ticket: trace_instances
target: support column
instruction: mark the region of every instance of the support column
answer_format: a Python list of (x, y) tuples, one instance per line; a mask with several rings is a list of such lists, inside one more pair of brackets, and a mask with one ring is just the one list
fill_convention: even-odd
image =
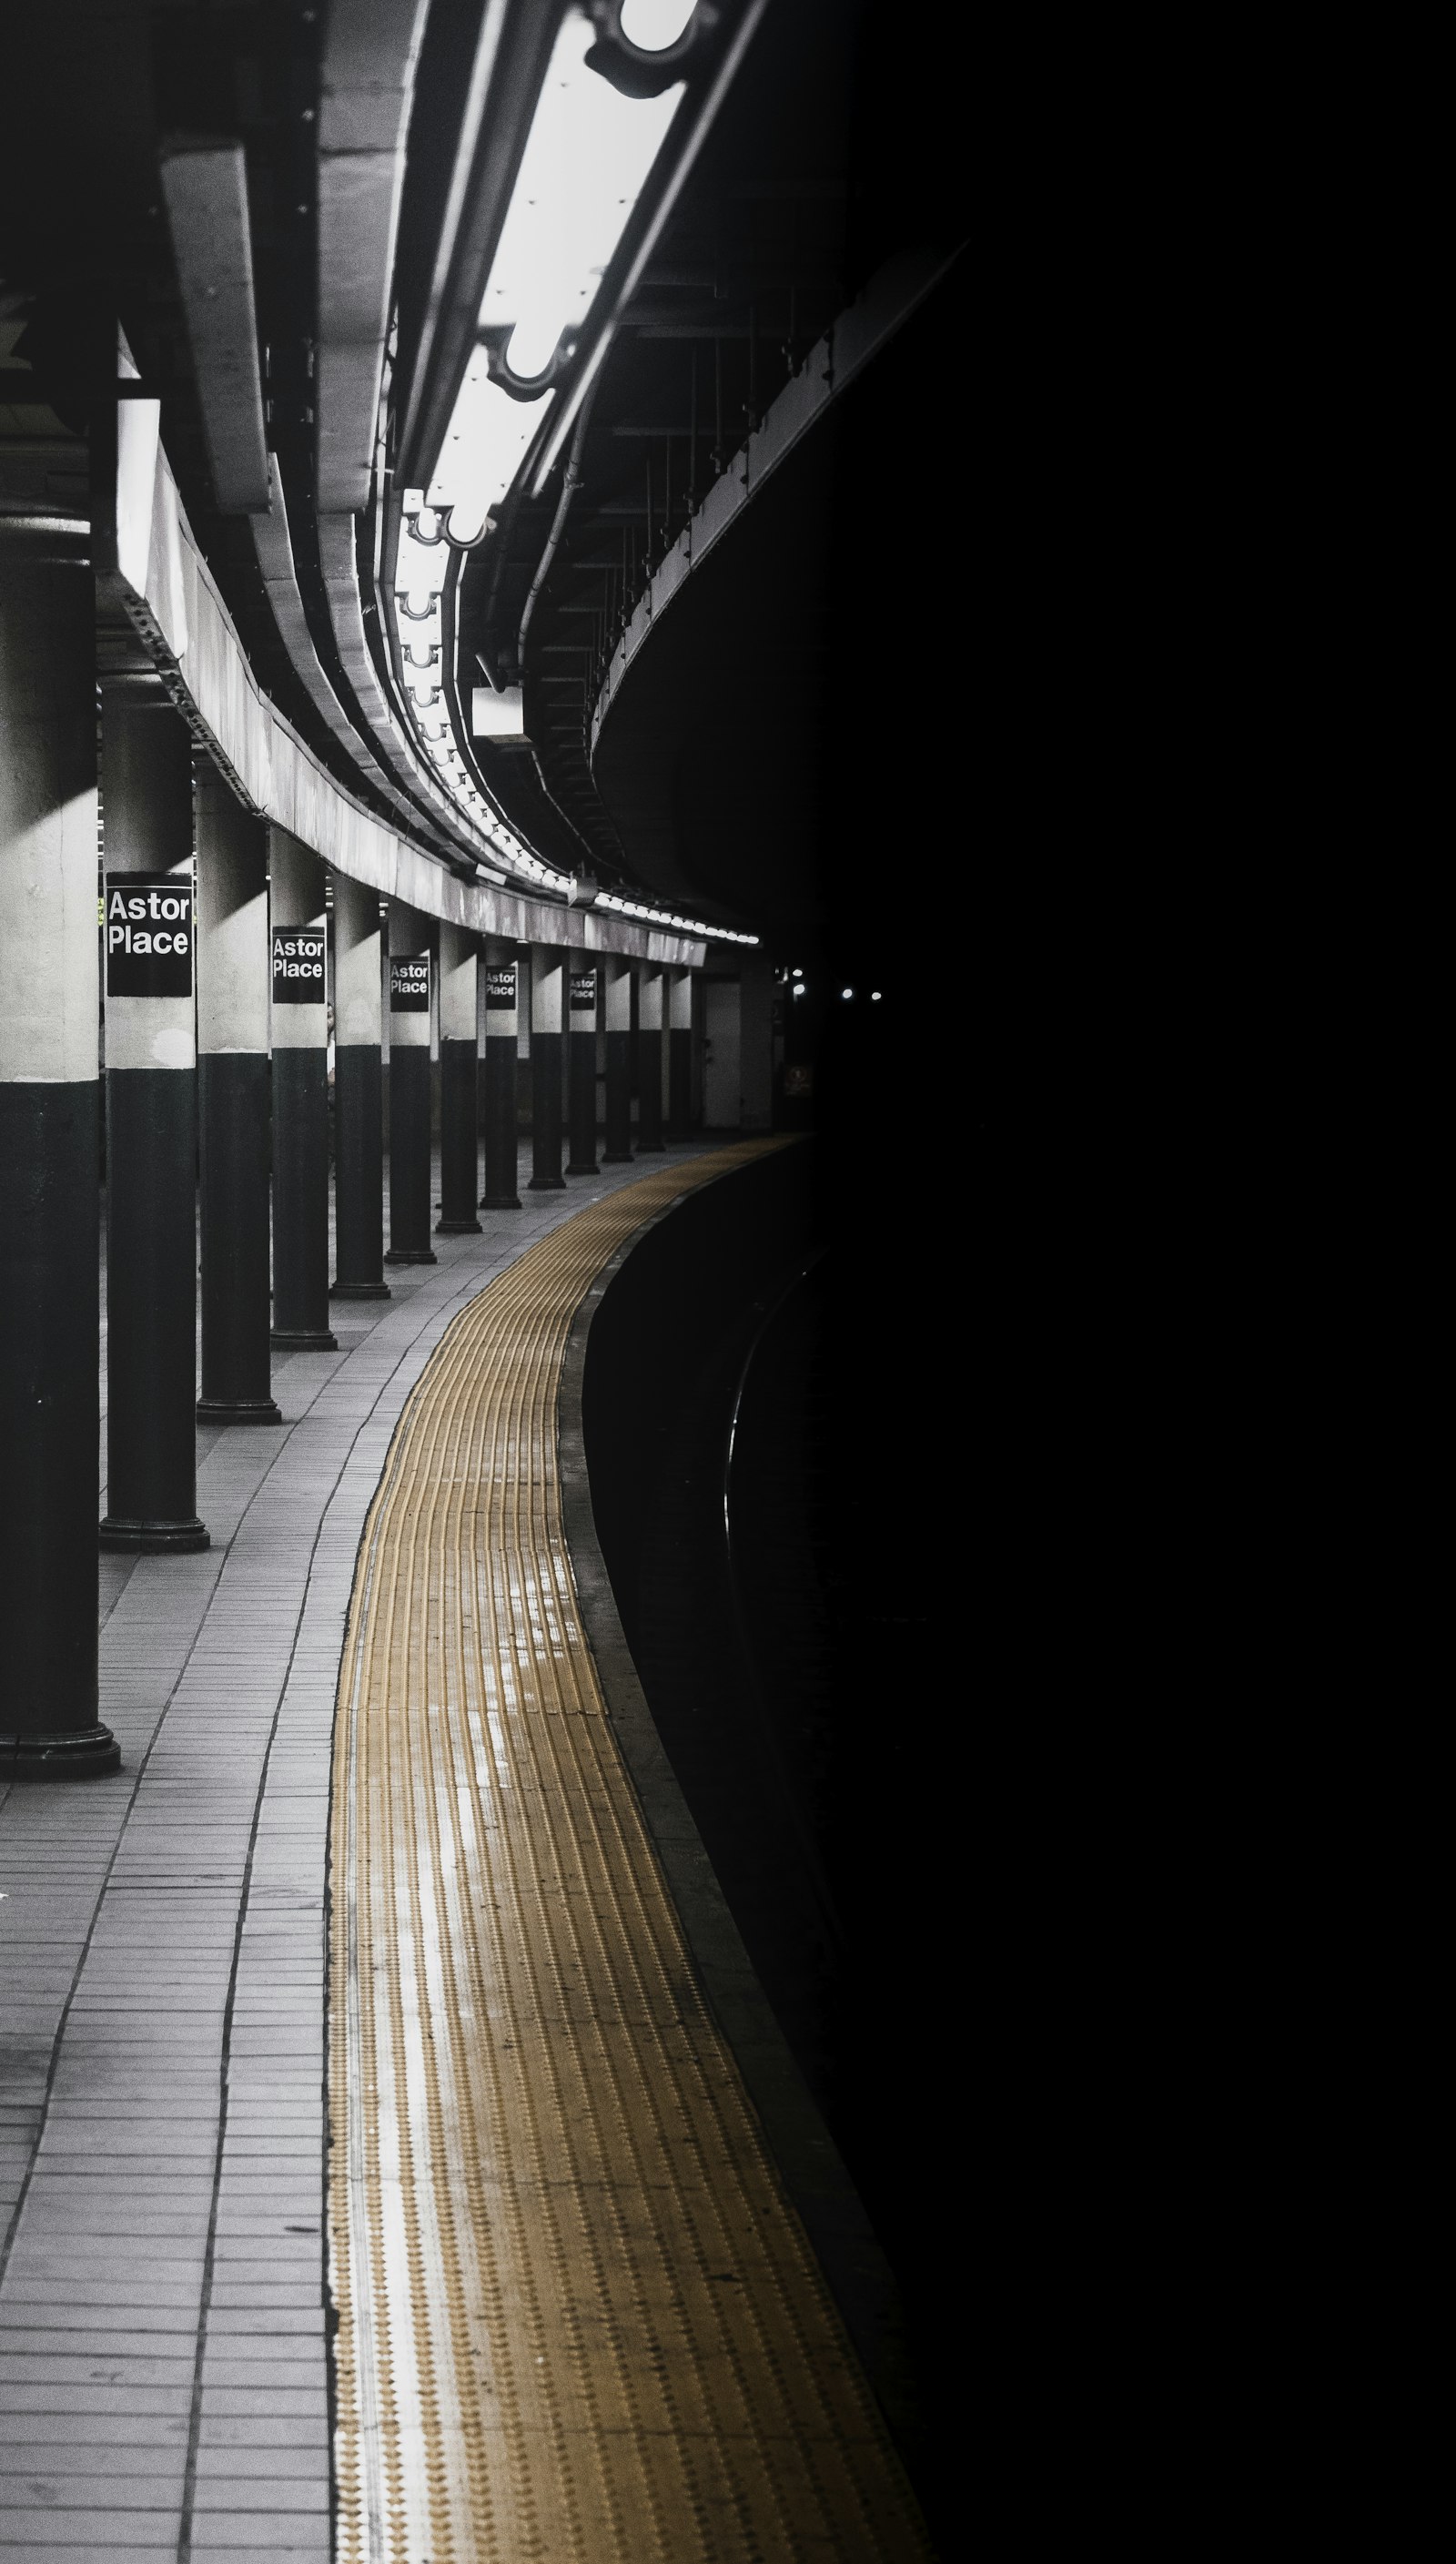
[(336, 1342), (328, 1323), (328, 1135), (325, 869), (319, 857), (276, 824), (271, 831), (274, 1284), (272, 1345), (282, 1350), (336, 1350)]
[(383, 1223), (381, 1038), (381, 952), (379, 896), (374, 889), (335, 872), (333, 879), (334, 973), (335, 1278), (329, 1297), (344, 1300), (379, 1300), (392, 1296), (382, 1277)]
[(107, 1346), (107, 1511), (100, 1527), (103, 1548), (151, 1552), (204, 1550), (210, 1538), (196, 1511), (197, 1126), (193, 949), (193, 794), (190, 736), (154, 678), (120, 678), (105, 684), (103, 711), (106, 989)]
[(97, 1777), (119, 1768), (118, 1745), (98, 1717), (96, 1511), (99, 1428), (99, 1137), (95, 600), (87, 537), (0, 521), (0, 1549), (7, 1565), (3, 1695), (0, 1699), (0, 1781)]
[(690, 969), (675, 969), (669, 973), (668, 1139), (675, 1142), (687, 1142), (692, 1135), (692, 1017), (693, 981)]
[(488, 950), (485, 989), (484, 1096), (486, 1183), (482, 1206), (495, 1209), (521, 1207), (518, 1186), (518, 1049), (520, 962), (511, 947), (493, 942)]
[(564, 956), (558, 948), (530, 946), (531, 992), (530, 1056), (532, 1112), (532, 1175), (527, 1187), (532, 1190), (565, 1188), (561, 1171), (563, 1004)]
[(597, 972), (594, 964), (572, 967), (569, 972), (568, 1007), (569, 1155), (566, 1173), (569, 1176), (596, 1173), (596, 1072)]
[(632, 1157), (630, 1105), (630, 1055), (632, 964), (622, 957), (608, 956), (604, 962), (605, 1061), (606, 1079), (604, 1164), (628, 1163)]
[(637, 1154), (658, 1154), (664, 1150), (662, 1100), (663, 1076), (663, 971), (651, 962), (640, 964), (638, 1052), (639, 1113)]
[(479, 1175), (479, 1112), (477, 1086), (478, 1034), (478, 941), (474, 934), (444, 922), (440, 929), (440, 1009), (442, 1216), (435, 1226), (439, 1234), (479, 1233), (481, 1225), (476, 1215)]
[(208, 758), (196, 766), (198, 1056), (202, 1351), (198, 1418), (214, 1422), (275, 1424), (283, 1419), (270, 1388), (270, 1293), (268, 830), (266, 823), (246, 811)]
[(431, 1198), (431, 958), (426, 920), (402, 902), (389, 902), (390, 1174), (389, 1192), (390, 1244), (386, 1260), (395, 1265), (437, 1262), (429, 1243)]

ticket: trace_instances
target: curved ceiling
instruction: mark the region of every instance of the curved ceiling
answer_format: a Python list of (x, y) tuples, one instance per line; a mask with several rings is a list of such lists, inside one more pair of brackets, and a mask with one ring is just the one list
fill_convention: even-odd
[[(558, 10), (533, 0), (336, 0), (322, 9), (252, 0), (206, 10), (54, 0), (6, 35), (13, 94), (27, 105), (4, 158), (0, 276), (15, 453), (28, 437), (75, 478), (77, 437), (105, 417), (117, 319), (162, 418), (162, 438), (193, 527), (257, 675), (312, 751), (370, 808), (462, 874), (519, 861), (559, 895), (583, 872), (619, 895), (691, 906), (723, 926), (794, 939), (894, 862), (893, 831), (840, 828), (833, 815), (845, 753), (891, 772), (924, 697), (914, 664), (958, 572), (924, 557), (947, 536), (917, 501), (936, 440), (928, 413), (967, 289), (922, 318), (768, 483), (640, 655), (590, 756), (590, 716), (604, 668), (639, 592), (704, 493), (830, 323), (897, 250), (952, 251), (964, 234), (963, 73), (940, 30), (893, 34), (869, 0), (727, 0), (699, 12), (683, 108), (602, 293), (613, 330), (569, 440), (549, 470), (526, 472), (478, 548), (456, 556), (441, 607), (443, 742), (426, 750), (389, 623), (401, 473), (449, 407)], [(264, 408), (275, 509), (251, 521), (218, 478), (218, 393), (168, 217), (167, 155), (232, 150), (258, 343), (234, 351)], [(472, 690), (522, 685), (524, 742), (508, 747), (471, 738)], [(375, 454), (336, 421), (366, 415), (381, 384)], [(613, 35), (611, 0), (590, 0), (600, 32)]]

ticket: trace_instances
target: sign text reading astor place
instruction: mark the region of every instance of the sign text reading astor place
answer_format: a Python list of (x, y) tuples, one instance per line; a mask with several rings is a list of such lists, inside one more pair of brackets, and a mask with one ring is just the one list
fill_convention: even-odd
[(417, 955), (390, 957), (390, 1011), (397, 1013), (428, 1011), (430, 1003), (429, 969), (431, 957), (427, 951)]
[(272, 931), (272, 990), (274, 1003), (322, 1004), (325, 998), (325, 937), (323, 929), (274, 927)]
[(518, 1002), (517, 987), (517, 965), (512, 963), (487, 967), (487, 1010), (515, 1010)]
[(190, 874), (106, 873), (104, 905), (106, 995), (111, 996), (186, 997), (192, 994), (193, 898)]
[(596, 975), (593, 971), (571, 972), (569, 983), (569, 1011), (576, 1012), (594, 1010), (596, 1003)]

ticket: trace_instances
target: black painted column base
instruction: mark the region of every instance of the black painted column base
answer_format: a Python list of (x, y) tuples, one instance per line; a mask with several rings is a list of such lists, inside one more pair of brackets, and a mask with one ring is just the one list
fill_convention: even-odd
[(665, 1149), (661, 1098), (662, 1078), (662, 1036), (660, 1031), (644, 1029), (638, 1035), (638, 1059), (639, 1119), (635, 1155), (662, 1154)]
[(564, 1036), (559, 1032), (531, 1032), (531, 1109), (532, 1173), (526, 1187), (532, 1191), (565, 1189), (561, 1169), (562, 1121), (562, 1064)]
[(210, 1547), (210, 1535), (199, 1518), (177, 1522), (118, 1519), (107, 1514), (99, 1525), (100, 1547), (106, 1551), (154, 1554), (174, 1552), (189, 1553), (205, 1551)]
[(275, 1049), (273, 1063), (273, 1315), (270, 1344), (277, 1351), (334, 1351), (337, 1342), (323, 1321), (327, 1306), (328, 1169), (328, 1115), (325, 1050), (314, 1047)]
[(335, 1051), (335, 1279), (328, 1292), (329, 1300), (385, 1300), (392, 1296), (381, 1275), (383, 1234), (381, 1062), (378, 1044), (340, 1044)]
[(489, 1209), (518, 1209), (522, 1207), (519, 1191), (518, 1069), (515, 1034), (508, 1038), (487, 1033), (482, 1080), (483, 1119), (485, 1126), (485, 1187), (479, 1206)]
[(479, 1224), (474, 1215), (479, 1166), (480, 1074), (475, 1039), (443, 1038), (440, 1046), (441, 1174), (441, 1217), (435, 1224), (436, 1235), (479, 1233)]
[(113, 1506), (99, 1526), (102, 1549), (133, 1553), (203, 1552), (211, 1543), (196, 1509), (196, 1424), (197, 1150), (196, 1082), (194, 1074), (169, 1070), (112, 1070), (107, 1075), (108, 1252), (109, 1341), (108, 1345), (107, 1493)]
[(597, 1172), (596, 1071), (596, 1030), (584, 1032), (572, 1029), (567, 1036), (568, 1084), (568, 1157), (565, 1173), (568, 1177), (593, 1175)]
[[(5, 1563), (5, 1676), (0, 1698), (0, 1786), (11, 1778), (83, 1777), (115, 1767), (113, 1740), (98, 1718), (96, 1496), (98, 1436), (98, 1157), (100, 1093), (96, 1081), (0, 1083), (0, 1553)], [(87, 649), (89, 608), (77, 607)], [(44, 1765), (55, 1754), (54, 1776)]]
[(430, 1052), (422, 1044), (398, 1042), (391, 1057), (389, 1092), (390, 1147), (389, 1179), (389, 1226), (391, 1242), (383, 1260), (388, 1265), (434, 1264), (438, 1260), (428, 1243), (432, 1202), (431, 1090)]
[(120, 1748), (106, 1727), (99, 1725), (69, 1735), (0, 1733), (0, 1785), (22, 1781), (54, 1781), (92, 1779), (114, 1774), (120, 1770)]
[(691, 1058), (692, 1038), (691, 1029), (678, 1027), (669, 1031), (668, 1042), (669, 1103), (666, 1136), (670, 1144), (686, 1144), (691, 1138)]
[(602, 1159), (604, 1165), (629, 1164), (632, 1159), (632, 1129), (630, 1103), (631, 1034), (625, 1029), (609, 1029), (605, 1036), (605, 1146)]
[(201, 1422), (277, 1424), (283, 1419), (271, 1391), (269, 1341), (271, 1318), (270, 1271), (269, 1059), (262, 1053), (203, 1054), (199, 1060), (202, 1382), (195, 1412)]

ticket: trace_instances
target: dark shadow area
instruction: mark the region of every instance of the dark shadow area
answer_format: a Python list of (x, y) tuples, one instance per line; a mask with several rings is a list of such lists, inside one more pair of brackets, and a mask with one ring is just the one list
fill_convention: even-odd
[(639, 1241), (603, 1298), (587, 1341), (582, 1414), (598, 1537), (651, 1713), (772, 2010), (854, 2180), (901, 2290), (915, 2406), (910, 2461), (923, 2502), (948, 2548), (964, 2394), (964, 2365), (945, 2349), (962, 2325), (956, 2297), (956, 2133), (964, 2134), (964, 2039), (948, 1991), (958, 1974), (947, 1930), (946, 1824), (960, 1720), (936, 1637), (947, 1608), (944, 1419), (934, 1377), (946, 1340), (911, 1302), (914, 1271), (859, 1227), (857, 1253), (842, 1231), (831, 1137), (825, 1165), (817, 1142), (794, 1148), (689, 1197)]

